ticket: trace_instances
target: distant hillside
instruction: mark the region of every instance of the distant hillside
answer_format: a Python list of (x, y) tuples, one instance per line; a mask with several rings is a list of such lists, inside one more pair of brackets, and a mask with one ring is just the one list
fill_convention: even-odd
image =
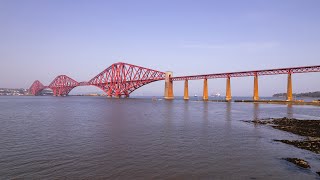
[[(311, 97), (316, 98), (320, 97), (320, 91), (317, 91), (315, 92), (299, 93), (294, 93), (293, 96), (298, 97)], [(276, 93), (278, 94), (274, 94), (273, 97), (283, 97), (287, 96), (287, 93)]]

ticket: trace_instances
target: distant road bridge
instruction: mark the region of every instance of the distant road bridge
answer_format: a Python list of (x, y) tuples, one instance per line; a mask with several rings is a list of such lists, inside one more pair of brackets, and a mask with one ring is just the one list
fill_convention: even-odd
[(39, 95), (41, 91), (48, 88), (53, 90), (53, 96), (67, 96), (72, 89), (79, 86), (95, 86), (101, 89), (110, 97), (129, 97), (130, 93), (143, 86), (150, 83), (161, 80), (165, 80), (164, 99), (174, 99), (173, 86), (173, 81), (184, 81), (184, 99), (189, 100), (188, 85), (188, 80), (198, 80), (203, 79), (204, 83), (203, 88), (203, 100), (208, 100), (208, 79), (221, 78), (226, 78), (226, 101), (230, 101), (232, 99), (231, 92), (231, 78), (239, 77), (252, 76), (254, 77), (253, 89), (253, 100), (257, 101), (259, 99), (258, 76), (269, 75), (288, 74), (287, 87), (287, 101), (293, 101), (292, 90), (292, 74), (297, 73), (301, 73), (320, 72), (320, 65), (315, 66), (293, 67), (288, 68), (272, 69), (248, 71), (234, 72), (198, 75), (174, 77), (172, 72), (163, 72), (126, 63), (119, 62), (112, 65), (87, 82), (79, 82), (65, 75), (59, 75), (47, 86), (43, 85), (40, 81), (36, 80), (29, 89), (29, 93), (33, 95)]

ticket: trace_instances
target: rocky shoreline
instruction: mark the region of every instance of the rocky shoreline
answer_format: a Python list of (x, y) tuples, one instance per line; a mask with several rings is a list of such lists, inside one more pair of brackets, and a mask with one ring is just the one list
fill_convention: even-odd
[(301, 167), (304, 168), (310, 168), (310, 166), (307, 161), (303, 160), (304, 159), (292, 158), (283, 158), (289, 162), (296, 164), (296, 165)]
[[(275, 118), (256, 120), (251, 121), (247, 121), (255, 124), (268, 125), (276, 129), (288, 132), (299, 135), (305, 137), (305, 139), (303, 140), (274, 140), (274, 141), (283, 143), (295, 146), (295, 147), (313, 152), (317, 154), (320, 154), (320, 120), (301, 120), (292, 118), (288, 118), (284, 117), (285, 118)], [(310, 168), (308, 162), (302, 159), (294, 158), (282, 158), (289, 162), (293, 163), (300, 167), (305, 168)], [(319, 176), (320, 176), (320, 172), (316, 172)]]
[(292, 119), (284, 117), (285, 118), (275, 118), (258, 120), (250, 121), (256, 124), (270, 125), (272, 127), (280, 130), (285, 131), (302, 136), (306, 137), (305, 138), (304, 140), (292, 140), (294, 141), (286, 140), (274, 140), (281, 142), (292, 145), (299, 148), (308, 150), (318, 154), (320, 154), (320, 120), (306, 120)]
[(310, 141), (306, 140), (302, 141), (294, 140), (293, 141), (287, 140), (273, 140), (276, 141), (281, 142), (287, 144), (292, 145), (298, 148), (308, 150), (318, 154), (320, 154), (320, 142), (319, 140), (315, 141)]

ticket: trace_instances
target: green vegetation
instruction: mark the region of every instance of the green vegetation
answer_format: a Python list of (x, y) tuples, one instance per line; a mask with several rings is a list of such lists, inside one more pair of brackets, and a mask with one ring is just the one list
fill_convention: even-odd
[[(311, 97), (316, 98), (320, 97), (320, 91), (317, 91), (315, 92), (299, 93), (294, 93), (293, 96), (298, 97)], [(276, 93), (278, 94), (274, 94), (273, 97), (286, 97), (287, 95), (287, 93)]]

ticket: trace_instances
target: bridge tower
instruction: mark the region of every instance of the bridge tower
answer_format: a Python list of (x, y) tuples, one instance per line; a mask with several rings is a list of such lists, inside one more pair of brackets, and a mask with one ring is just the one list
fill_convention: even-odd
[(292, 88), (292, 76), (291, 78), (292, 74), (292, 72), (290, 69), (288, 73), (287, 86), (287, 101), (293, 101)]
[(186, 78), (184, 85), (184, 100), (189, 100), (189, 96), (188, 87), (188, 81)]
[(173, 82), (171, 78), (173, 74), (173, 72), (169, 71), (168, 70), (165, 74), (165, 89), (164, 98), (170, 100), (170, 99), (174, 99), (173, 88)]
[(207, 78), (204, 79), (203, 90), (203, 100), (206, 101), (207, 101), (209, 97), (208, 96), (208, 82)]
[(232, 98), (231, 93), (231, 88), (230, 75), (228, 75), (226, 81), (226, 99), (224, 100), (229, 101), (231, 101)]
[(253, 95), (254, 93), (253, 98), (254, 99), (252, 100), (257, 101), (259, 100), (259, 96), (258, 83), (258, 74), (256, 71), (254, 74), (254, 90)]

